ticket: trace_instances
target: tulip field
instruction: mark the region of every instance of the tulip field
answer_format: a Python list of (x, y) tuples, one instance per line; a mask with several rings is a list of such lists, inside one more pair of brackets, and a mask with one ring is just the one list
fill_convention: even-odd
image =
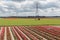
[(20, 18), (19, 20), (17, 17), (17, 19), (11, 18), (13, 19), (9, 18), (8, 19), (6, 18), (1, 18), (0, 21), (0, 40), (60, 40), (60, 19), (58, 18), (41, 18), (40, 20), (34, 19), (28, 19), (30, 18), (26, 19), (21, 18), (23, 19)]
[(60, 40), (60, 27), (58, 26), (28, 26), (30, 27), (26, 26), (14, 26), (12, 27), (0, 27), (0, 40)]

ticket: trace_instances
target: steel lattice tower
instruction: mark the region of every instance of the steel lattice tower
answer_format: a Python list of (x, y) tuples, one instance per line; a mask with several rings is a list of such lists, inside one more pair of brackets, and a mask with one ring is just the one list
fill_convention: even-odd
[(36, 16), (38, 19), (39, 21), (40, 19), (40, 17), (38, 12), (39, 8), (39, 3), (40, 2), (36, 1)]

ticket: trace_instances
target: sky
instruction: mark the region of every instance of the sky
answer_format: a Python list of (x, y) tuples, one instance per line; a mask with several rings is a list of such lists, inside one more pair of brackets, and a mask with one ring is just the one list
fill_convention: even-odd
[[(60, 0), (0, 0), (0, 16), (37, 16), (35, 15), (39, 14), (39, 16), (60, 16)], [(36, 13), (36, 2), (38, 2), (38, 13)]]

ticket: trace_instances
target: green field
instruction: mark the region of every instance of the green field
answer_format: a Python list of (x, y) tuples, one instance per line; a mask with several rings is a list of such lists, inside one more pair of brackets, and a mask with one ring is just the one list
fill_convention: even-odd
[(41, 20), (33, 19), (29, 19), (21, 18), (15, 19), (11, 19), (5, 18), (7, 19), (3, 18), (0, 18), (0, 26), (2, 26), (7, 25), (5, 26), (12, 25), (60, 25), (60, 18), (41, 18)]

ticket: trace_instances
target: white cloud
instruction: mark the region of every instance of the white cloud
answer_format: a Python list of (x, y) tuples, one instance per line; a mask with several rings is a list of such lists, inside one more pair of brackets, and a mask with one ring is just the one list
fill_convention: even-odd
[[(34, 2), (36, 0), (26, 0), (25, 2), (25, 0), (21, 2), (19, 2), (16, 0), (8, 1), (10, 0), (6, 1), (8, 0), (2, 1), (0, 0), (0, 16), (16, 16), (17, 13), (17, 16), (35, 16), (36, 15), (35, 10), (36, 12), (35, 7), (36, 6)], [(44, 1), (40, 0), (39, 1), (39, 15), (42, 16), (57, 16), (55, 15), (60, 16), (60, 1), (56, 0), (42, 0)], [(50, 10), (54, 8), (54, 11)]]
[(60, 0), (58, 0), (47, 0), (47, 2), (56, 2)]

